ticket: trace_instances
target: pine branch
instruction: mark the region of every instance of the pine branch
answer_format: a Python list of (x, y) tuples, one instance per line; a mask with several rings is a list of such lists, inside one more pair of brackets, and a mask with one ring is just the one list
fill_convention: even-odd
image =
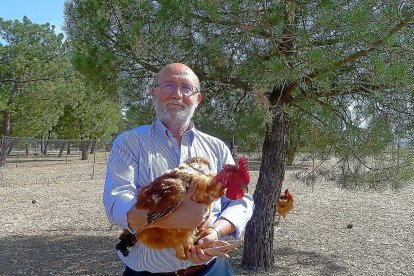
[[(22, 83), (26, 83), (42, 81), (47, 81), (59, 79), (66, 79), (70, 77), (71, 76), (54, 76), (56, 77), (40, 78), (31, 79), (21, 80), (17, 81), (22, 84)], [(13, 83), (17, 80), (14, 79), (2, 79), (4, 80), (0, 80), (0, 83), (9, 83), (7, 82)]]
[(371, 47), (367, 48), (368, 49), (361, 50), (337, 62), (326, 68), (321, 69), (303, 77), (301, 81), (306, 83), (311, 81), (318, 76), (324, 73), (329, 71), (333, 71), (337, 70), (346, 64), (354, 62), (360, 59), (360, 58), (368, 56), (371, 52), (375, 51), (378, 47), (382, 45), (397, 33), (401, 31), (405, 27), (410, 25), (410, 20), (413, 15), (412, 13), (408, 15), (395, 26), (385, 37), (374, 42)]

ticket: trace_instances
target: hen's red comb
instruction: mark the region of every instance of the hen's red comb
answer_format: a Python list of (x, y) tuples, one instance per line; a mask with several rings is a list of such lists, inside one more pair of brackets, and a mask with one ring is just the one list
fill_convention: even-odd
[(247, 158), (245, 157), (241, 157), (238, 161), (238, 166), (241, 173), (242, 179), (243, 177), (244, 183), (242, 183), (246, 185), (250, 183), (249, 166), (249, 162)]

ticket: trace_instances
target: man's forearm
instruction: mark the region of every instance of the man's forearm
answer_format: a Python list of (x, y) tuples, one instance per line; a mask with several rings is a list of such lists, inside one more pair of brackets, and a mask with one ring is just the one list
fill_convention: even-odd
[(234, 233), (236, 230), (235, 226), (227, 220), (223, 219), (219, 219), (212, 225), (220, 232), (219, 235), (222, 236), (227, 236)]

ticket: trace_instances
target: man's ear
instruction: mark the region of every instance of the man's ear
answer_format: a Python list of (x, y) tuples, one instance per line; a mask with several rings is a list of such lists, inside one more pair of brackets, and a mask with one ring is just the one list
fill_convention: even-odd
[(202, 100), (203, 97), (201, 93), (198, 93), (197, 98), (197, 103), (199, 104)]
[(155, 89), (157, 88), (153, 87), (152, 87), (150, 91), (150, 95), (154, 98), (155, 94)]

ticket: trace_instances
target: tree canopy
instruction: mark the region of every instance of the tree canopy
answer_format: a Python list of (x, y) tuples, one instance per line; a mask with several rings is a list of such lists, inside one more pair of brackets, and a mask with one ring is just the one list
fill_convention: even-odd
[[(71, 63), (71, 52), (69, 46), (69, 41), (65, 40), (63, 34), (56, 34), (53, 26), (49, 24), (34, 24), (25, 16), (22, 21), (7, 21), (0, 18), (0, 62), (0, 117), (3, 123), (2, 136), (37, 137), (48, 137), (52, 136), (62, 138), (86, 138), (109, 137), (118, 131), (117, 126), (121, 118), (117, 102), (102, 92), (98, 86), (91, 85), (84, 77), (78, 74)], [(73, 110), (71, 116), (78, 123), (70, 124), (65, 118), (69, 109)], [(3, 163), (7, 149), (2, 148), (0, 165)], [(8, 147), (5, 143), (3, 147)]]
[[(129, 103), (148, 101), (148, 88), (155, 73), (168, 62), (182, 62), (188, 64), (201, 79), (205, 101), (201, 113), (205, 120), (212, 121), (216, 118), (237, 130), (246, 125), (254, 134), (262, 129), (262, 164), (254, 198), (256, 206), (253, 216), (246, 229), (245, 244), (249, 250), (244, 252), (243, 266), (271, 268), (274, 264), (273, 249), (273, 223), (276, 203), (284, 180), (286, 151), (289, 147), (329, 154), (338, 158), (343, 180), (354, 185), (365, 183), (390, 183), (407, 179), (412, 171), (412, 154), (402, 151), (394, 145), (413, 141), (414, 89), (413, 85), (414, 41), (413, 5), (411, 1), (391, 0), (344, 1), (338, 0), (310, 1), (183, 1), (140, 1), (126, 0), (114, 2), (100, 0), (88, 1), (75, 0), (66, 2), (65, 8), (67, 32), (76, 45), (76, 65), (79, 70), (98, 83), (108, 84), (110, 91)], [(384, 180), (384, 170), (394, 178)], [(371, 158), (380, 154), (381, 158)]]

